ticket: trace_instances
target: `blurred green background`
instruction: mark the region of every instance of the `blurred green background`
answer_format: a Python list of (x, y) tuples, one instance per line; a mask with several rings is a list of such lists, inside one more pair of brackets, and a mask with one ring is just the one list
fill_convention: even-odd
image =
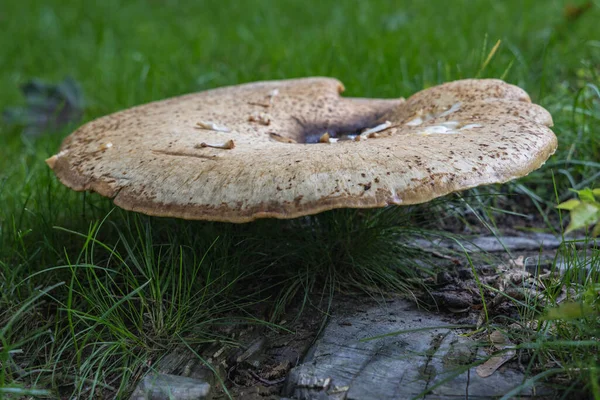
[(130, 105), (206, 88), (249, 81), (319, 75), (339, 77), (345, 84), (349, 95), (374, 96), (406, 96), (426, 86), (453, 79), (477, 76), (486, 55), (498, 39), (503, 42), (490, 65), (478, 75), (485, 77), (498, 77), (505, 74), (507, 80), (521, 86), (538, 98), (556, 91), (556, 86), (574, 82), (579, 70), (600, 59), (599, 8), (594, 5), (578, 17), (576, 7), (585, 8), (585, 2), (557, 0), (495, 1), (474, 0), (388, 1), (327, 1), (266, 1), (252, 0), (176, 1), (172, 0), (116, 1), (23, 0), (2, 2), (0, 6), (0, 25), (2, 29), (0, 63), (1, 104), (18, 104), (21, 100), (17, 86), (33, 76), (56, 81), (70, 75), (82, 84), (88, 104), (86, 117), (98, 116)]

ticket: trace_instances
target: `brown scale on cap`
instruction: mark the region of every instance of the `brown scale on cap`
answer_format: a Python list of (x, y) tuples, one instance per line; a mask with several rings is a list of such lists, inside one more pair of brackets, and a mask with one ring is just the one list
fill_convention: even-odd
[[(58, 154), (48, 159), (48, 164), (64, 184), (75, 190), (91, 190), (113, 199), (119, 207), (152, 215), (232, 222), (247, 222), (259, 218), (293, 218), (337, 208), (368, 208), (423, 203), (440, 196), (486, 184), (501, 183), (523, 176), (540, 167), (557, 148), (556, 137), (548, 127), (552, 125), (551, 116), (542, 107), (532, 104), (524, 90), (497, 80), (465, 80), (448, 83), (419, 92), (406, 100), (340, 98), (343, 87), (339, 81), (329, 78), (305, 78), (292, 80), (261, 82), (210, 90), (135, 107), (88, 123), (65, 139)], [(318, 142), (326, 132), (330, 136), (326, 144)]]

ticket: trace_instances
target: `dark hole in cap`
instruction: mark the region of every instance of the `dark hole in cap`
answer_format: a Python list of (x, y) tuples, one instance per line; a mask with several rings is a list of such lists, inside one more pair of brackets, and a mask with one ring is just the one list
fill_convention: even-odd
[(354, 140), (363, 130), (378, 126), (380, 115), (374, 115), (370, 117), (354, 119), (350, 119), (341, 123), (336, 123), (307, 121), (303, 121), (296, 119), (301, 126), (301, 128), (293, 139), (298, 143), (317, 144), (323, 135), (327, 133), (330, 138), (337, 139), (341, 141), (346, 140)]

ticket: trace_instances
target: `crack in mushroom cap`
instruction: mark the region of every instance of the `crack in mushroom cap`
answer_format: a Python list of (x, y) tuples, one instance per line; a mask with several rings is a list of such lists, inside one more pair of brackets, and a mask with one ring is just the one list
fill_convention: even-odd
[[(142, 105), (88, 122), (64, 140), (59, 153), (46, 161), (63, 183), (76, 191), (91, 190), (113, 199), (115, 204), (125, 209), (152, 215), (240, 223), (262, 218), (293, 218), (337, 208), (368, 208), (423, 203), (440, 196), (482, 185), (501, 183), (523, 176), (540, 167), (554, 152), (557, 146), (550, 113), (533, 103), (522, 89), (498, 80), (461, 80), (422, 90), (406, 100), (341, 98), (342, 84), (333, 78), (303, 78), (290, 80), (259, 82), (215, 89)], [(314, 143), (326, 132), (333, 135), (356, 134), (387, 122), (389, 127), (365, 140), (341, 140), (336, 143)], [(258, 112), (268, 115), (269, 124), (254, 122), (248, 117)], [(226, 144), (231, 140), (230, 146), (218, 148), (198, 146), (202, 143)], [(220, 130), (198, 129), (198, 124), (205, 127), (218, 126)]]

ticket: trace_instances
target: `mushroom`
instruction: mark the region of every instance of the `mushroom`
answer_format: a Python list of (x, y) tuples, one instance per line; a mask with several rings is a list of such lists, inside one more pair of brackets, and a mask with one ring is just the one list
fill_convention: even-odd
[[(143, 105), (100, 118), (83, 126), (65, 139), (58, 154), (46, 160), (63, 184), (75, 190), (91, 190), (113, 199), (115, 204), (123, 208), (151, 215), (241, 223), (261, 218), (293, 218), (338, 208), (369, 208), (422, 203), (450, 193), (488, 184), (502, 183), (523, 176), (540, 167), (557, 148), (557, 139), (551, 130), (552, 120), (546, 109), (532, 103), (524, 90), (499, 80), (461, 80), (426, 89), (405, 100), (344, 98), (339, 95), (344, 89), (339, 81), (329, 78), (304, 78), (290, 80), (259, 82), (215, 89)], [(248, 116), (264, 112), (268, 107), (269, 125), (250, 121)]]

